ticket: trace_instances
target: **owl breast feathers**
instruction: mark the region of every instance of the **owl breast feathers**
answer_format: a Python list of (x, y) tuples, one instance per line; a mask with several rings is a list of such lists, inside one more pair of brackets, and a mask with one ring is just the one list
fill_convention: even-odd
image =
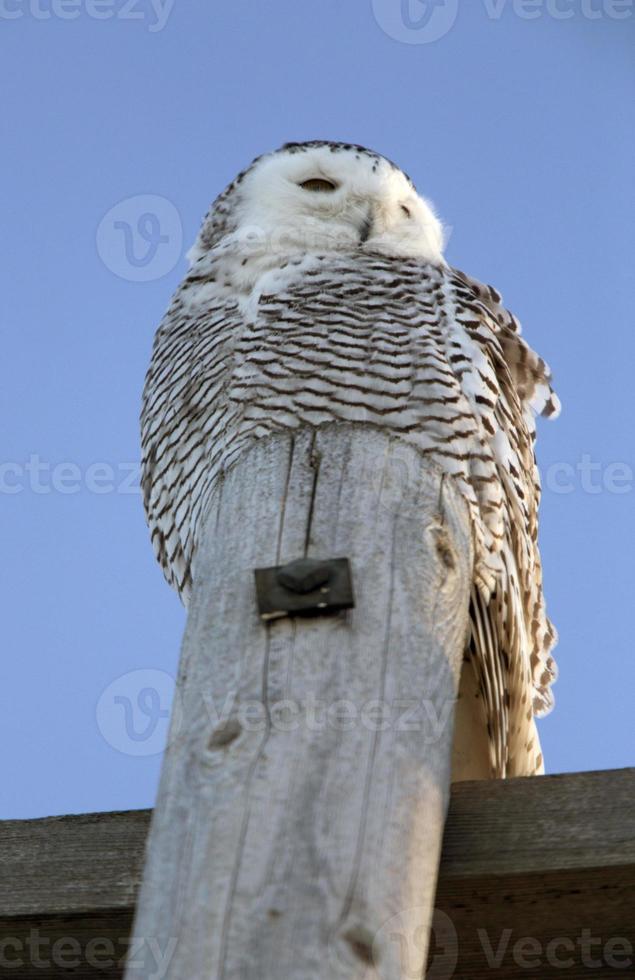
[(388, 160), (363, 148), (344, 144), (292, 144), (255, 161), (215, 202), (191, 254), (192, 265), (157, 332), (143, 396), (142, 427), (144, 500), (154, 548), (166, 576), (187, 604), (196, 570), (196, 550), (210, 495), (224, 472), (260, 437), (338, 422), (382, 427), (411, 444), (453, 480), (469, 505), (476, 547), (470, 615), (471, 633), (466, 655), (474, 666), (490, 732), (492, 773), (503, 776), (543, 771), (533, 718), (550, 710), (556, 669), (551, 653), (556, 634), (545, 613), (537, 538), (540, 485), (534, 456), (535, 414), (555, 415), (559, 408), (545, 363), (523, 342), (517, 320), (503, 308), (498, 293), (448, 266), (442, 256), (443, 230), (429, 203), (418, 196), (407, 176)]

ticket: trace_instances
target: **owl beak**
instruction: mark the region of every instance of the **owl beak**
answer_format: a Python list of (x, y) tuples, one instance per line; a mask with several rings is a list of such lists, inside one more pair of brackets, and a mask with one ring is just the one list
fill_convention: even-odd
[(374, 220), (373, 205), (369, 205), (366, 215), (359, 229), (359, 238), (360, 244), (364, 244), (368, 239), (372, 231)]

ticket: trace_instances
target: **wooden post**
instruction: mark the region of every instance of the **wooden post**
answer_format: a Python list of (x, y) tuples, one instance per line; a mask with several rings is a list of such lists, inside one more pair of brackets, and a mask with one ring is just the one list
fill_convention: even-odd
[[(399, 980), (422, 975), (449, 791), (454, 706), (466, 636), (472, 564), (471, 532), (466, 506), (448, 478), (429, 466), (417, 451), (383, 431), (361, 426), (336, 425), (263, 439), (230, 470), (212, 500), (194, 574), (195, 585), (181, 657), (171, 732), (150, 837), (135, 927), (135, 957), (126, 976), (178, 980)], [(357, 607), (334, 616), (261, 622), (256, 605), (253, 570), (306, 556), (351, 559)], [(168, 966), (157, 972), (155, 950), (171, 950)]]

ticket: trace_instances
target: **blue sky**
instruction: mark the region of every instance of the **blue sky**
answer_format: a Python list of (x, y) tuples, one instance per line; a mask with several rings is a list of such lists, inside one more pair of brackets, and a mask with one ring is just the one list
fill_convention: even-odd
[(3, 676), (0, 691), (0, 739), (5, 747), (0, 818), (149, 806), (153, 802), (184, 613), (155, 565), (135, 484), (140, 393), (154, 331), (185, 266), (184, 255), (212, 198), (252, 157), (289, 139), (328, 138), (364, 143), (399, 162), (452, 228), (447, 258), (467, 272), (494, 283), (523, 322), (526, 338), (551, 363), (564, 407), (560, 420), (539, 425), (539, 459), (545, 483), (541, 535), (548, 608), (560, 632), (557, 710), (540, 725), (549, 772), (634, 765), (632, 604), (635, 587), (635, 465), (632, 378), (633, 193), (632, 189), (634, 8), (632, 0), (447, 0), (425, 8), (419, 0), (381, 0), (212, 4), (201, 0), (0, 0), (3, 152), (0, 159), (4, 231), (0, 475)]

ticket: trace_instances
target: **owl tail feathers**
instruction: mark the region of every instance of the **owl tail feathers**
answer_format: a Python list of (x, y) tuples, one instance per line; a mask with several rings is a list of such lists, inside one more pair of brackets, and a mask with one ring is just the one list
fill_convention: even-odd
[(507, 774), (508, 747), (507, 742), (508, 718), (508, 701), (505, 696), (505, 685), (498, 639), (492, 623), (490, 608), (479, 588), (473, 586), (470, 601), (470, 634), (468, 644), (468, 658), (475, 674), (478, 694), (482, 700), (489, 741), (491, 774), (493, 778), (504, 778)]
[(515, 604), (501, 589), (487, 601), (479, 588), (473, 586), (470, 603), (470, 632), (467, 655), (475, 675), (478, 694), (482, 701), (490, 746), (490, 766), (492, 778), (536, 775), (544, 773), (544, 764), (534, 714), (534, 688), (530, 670), (524, 652), (524, 623)]

